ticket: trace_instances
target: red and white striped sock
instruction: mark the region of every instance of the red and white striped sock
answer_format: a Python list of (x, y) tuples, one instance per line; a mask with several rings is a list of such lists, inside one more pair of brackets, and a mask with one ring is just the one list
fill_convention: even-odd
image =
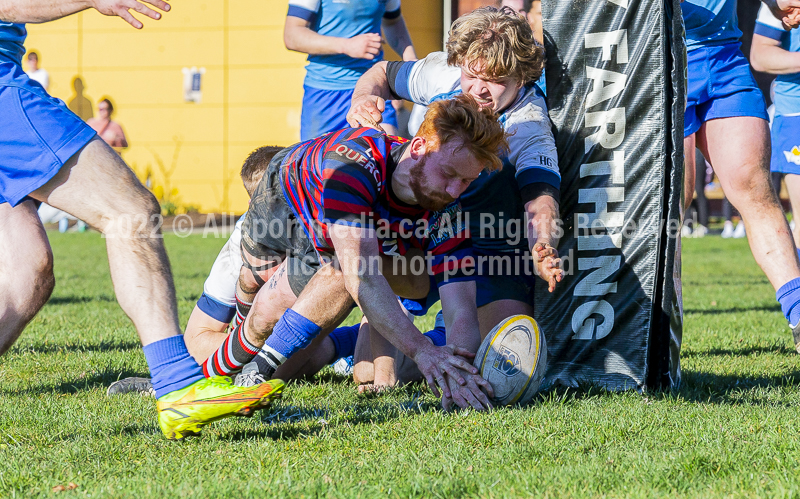
[(251, 362), (261, 349), (249, 342), (245, 336), (242, 324), (238, 324), (231, 332), (217, 351), (208, 358), (203, 364), (203, 372), (207, 378), (215, 376), (229, 376), (239, 372), (245, 364)]

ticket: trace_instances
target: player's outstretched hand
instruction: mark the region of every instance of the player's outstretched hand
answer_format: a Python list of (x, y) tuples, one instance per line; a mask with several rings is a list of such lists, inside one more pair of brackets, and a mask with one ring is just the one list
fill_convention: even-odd
[(548, 289), (551, 293), (555, 290), (557, 283), (563, 279), (563, 269), (561, 268), (562, 262), (558, 255), (558, 251), (548, 243), (536, 243), (533, 248), (533, 256), (538, 275), (548, 283)]
[(419, 349), (413, 359), (434, 395), (438, 397), (443, 396), (452, 398), (447, 377), (451, 378), (457, 384), (463, 386), (467, 385), (466, 374), (478, 374), (478, 369), (468, 362), (467, 358), (475, 356), (466, 350), (449, 345), (442, 347), (437, 347), (427, 341)]
[(367, 33), (355, 36), (344, 41), (343, 50), (344, 54), (354, 58), (372, 60), (380, 53), (381, 47), (381, 38), (380, 34), (374, 33)]
[(783, 22), (785, 28), (790, 29), (794, 29), (800, 27), (800, 0), (766, 0), (765, 2), (775, 16)]
[(94, 0), (93, 3), (94, 8), (101, 13), (108, 16), (116, 16), (120, 17), (136, 29), (141, 29), (144, 25), (129, 12), (133, 10), (139, 13), (156, 20), (161, 19), (161, 14), (147, 5), (148, 4), (164, 12), (168, 12), (171, 8), (169, 4), (162, 0)]
[(370, 95), (353, 99), (350, 109), (347, 114), (346, 119), (349, 125), (354, 128), (363, 126), (381, 130), (379, 124), (382, 120), (382, 114), (385, 109), (386, 101), (382, 98), (377, 96)]
[(492, 388), (488, 381), (477, 374), (462, 373), (468, 382), (463, 386), (453, 381), (453, 378), (448, 377), (449, 386), (452, 397), (442, 397), (442, 407), (448, 411), (454, 409), (456, 406), (460, 408), (472, 408), (479, 411), (488, 410), (493, 408), (489, 398), (494, 396)]

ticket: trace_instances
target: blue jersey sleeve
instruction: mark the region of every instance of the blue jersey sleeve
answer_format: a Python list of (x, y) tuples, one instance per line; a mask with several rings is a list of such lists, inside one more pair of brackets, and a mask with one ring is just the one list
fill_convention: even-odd
[(754, 33), (783, 43), (789, 39), (790, 33), (783, 29), (782, 21), (778, 20), (765, 5), (762, 4), (759, 11), (755, 27)]
[(297, 17), (311, 23), (317, 18), (321, 4), (321, 0), (290, 0), (288, 10), (287, 16)]

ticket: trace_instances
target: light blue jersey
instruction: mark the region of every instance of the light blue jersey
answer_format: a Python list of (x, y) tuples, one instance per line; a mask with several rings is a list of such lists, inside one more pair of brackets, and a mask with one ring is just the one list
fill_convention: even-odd
[[(321, 35), (343, 38), (350, 38), (362, 34), (371, 33), (380, 34), (382, 18), (392, 19), (400, 16), (400, 0), (289, 0), (288, 16), (297, 17), (310, 22), (310, 28)], [(352, 58), (345, 55), (309, 55), (305, 85), (313, 88), (329, 90), (354, 89), (357, 79), (377, 62), (382, 60), (383, 56), (382, 50), (373, 60)]]
[(691, 51), (700, 47), (716, 46), (734, 43), (738, 43), (742, 33), (739, 29), (736, 12), (736, 0), (686, 0), (681, 5), (686, 31), (687, 50)]
[(21, 65), (22, 56), (25, 54), (24, 44), (27, 34), (27, 32), (24, 24), (17, 24), (0, 21), (0, 63), (4, 59), (15, 63)]
[[(785, 116), (800, 115), (800, 73), (778, 75), (776, 78), (774, 105), (776, 116)], [(785, 31), (780, 20), (774, 17), (767, 7), (761, 5), (755, 29), (756, 34), (767, 37), (780, 42), (783, 49), (792, 52), (800, 52), (800, 30)]]

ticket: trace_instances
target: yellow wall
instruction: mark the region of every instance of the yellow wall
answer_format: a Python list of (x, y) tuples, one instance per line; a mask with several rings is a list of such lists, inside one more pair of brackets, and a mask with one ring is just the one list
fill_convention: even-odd
[[(171, 190), (173, 201), (183, 206), (194, 205), (207, 212), (244, 212), (249, 202), (237, 174), (246, 155), (260, 145), (289, 145), (298, 141), (305, 55), (285, 50), (281, 36), (288, 2), (272, 0), (174, 1), (172, 10), (159, 21), (146, 21), (144, 31), (135, 30), (120, 20), (89, 11), (43, 25), (29, 25), (28, 49), (40, 52), (42, 66), (50, 72), (50, 93), (67, 102), (80, 102), (72, 85), (77, 76), (84, 82), (83, 98), (88, 98), (95, 109), (98, 99), (109, 95), (116, 106), (114, 119), (123, 125), (131, 147), (122, 154), (143, 181), (149, 169), (157, 194)], [(403, 0), (403, 13), (420, 56), (442, 47), (442, 8), (440, 2)], [(202, 103), (184, 103), (182, 67), (204, 67)]]

